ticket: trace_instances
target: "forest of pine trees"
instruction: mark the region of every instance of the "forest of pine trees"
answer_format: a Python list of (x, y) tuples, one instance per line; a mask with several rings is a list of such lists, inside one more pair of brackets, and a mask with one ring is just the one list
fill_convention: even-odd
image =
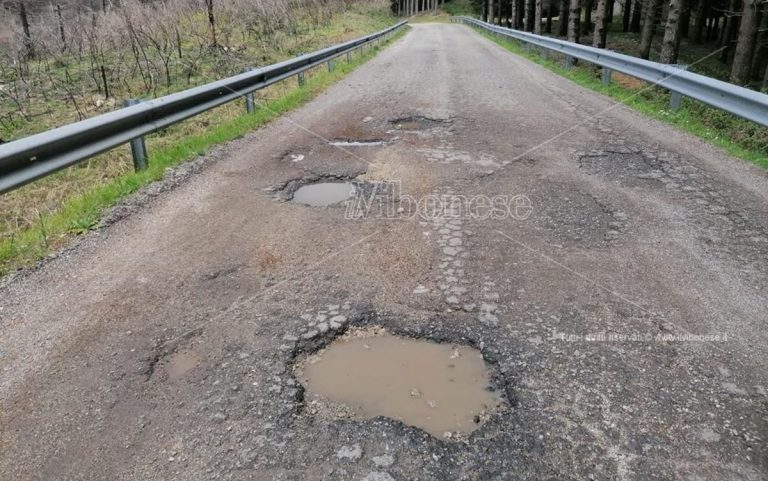
[[(619, 23), (621, 31), (639, 34), (639, 42), (635, 54), (642, 58), (650, 58), (653, 42), (660, 42), (661, 48), (657, 60), (662, 63), (679, 64), (681, 39), (685, 38), (689, 43), (711, 46), (711, 51), (728, 69), (730, 81), (737, 84), (768, 88), (768, 0), (471, 0), (477, 15), (485, 21), (512, 28), (540, 34), (557, 35), (570, 41), (584, 43), (604, 49), (608, 41), (609, 23)], [(436, 8), (438, 0), (393, 0), (393, 10), (402, 15), (408, 15)]]

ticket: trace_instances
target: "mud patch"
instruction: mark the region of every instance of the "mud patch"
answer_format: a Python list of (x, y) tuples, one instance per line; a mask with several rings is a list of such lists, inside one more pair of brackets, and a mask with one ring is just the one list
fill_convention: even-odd
[(291, 200), (295, 203), (312, 206), (325, 206), (334, 205), (344, 201), (354, 196), (356, 192), (356, 188), (352, 183), (346, 182), (322, 182), (301, 186), (295, 191)]
[(491, 373), (478, 349), (463, 345), (445, 344), (394, 336), (382, 330), (366, 331), (349, 332), (329, 345), (321, 352), (307, 358), (296, 366), (296, 375), (306, 390), (306, 400), (311, 403), (339, 403), (343, 410), (356, 417), (370, 418), (384, 416), (420, 428), (438, 438), (448, 438), (465, 436), (476, 430), (501, 403), (501, 396), (491, 390)]

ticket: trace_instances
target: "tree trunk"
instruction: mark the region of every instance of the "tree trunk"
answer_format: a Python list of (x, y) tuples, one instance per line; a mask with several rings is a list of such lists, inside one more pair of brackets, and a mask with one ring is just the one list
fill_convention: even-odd
[(629, 32), (630, 28), (631, 16), (631, 12), (632, 0), (625, 0), (622, 23), (622, 32)]
[(669, 0), (669, 6), (660, 56), (660, 63), (673, 64), (677, 63), (680, 40), (680, 23), (683, 5), (682, 4), (683, 0)]
[(511, 13), (510, 11), (511, 28), (516, 29), (520, 28), (519, 27), (518, 22), (518, 16), (517, 11), (518, 7), (518, 3), (516, 0), (512, 0), (510, 3)]
[(488, 10), (488, 23), (494, 23), (494, 1), (492, 0), (488, 0), (487, 6)]
[(567, 41), (579, 43), (580, 31), (580, 11), (581, 9), (580, 0), (570, 0), (569, 7), (568, 30), (568, 34)]
[(706, 23), (707, 5), (707, 0), (699, 0), (698, 3), (695, 14), (695, 27), (693, 41), (696, 43), (702, 43), (703, 39), (704, 28)]
[(737, 0), (731, 0), (724, 20), (723, 32), (720, 41), (719, 47), (723, 48), (720, 54), (719, 58), (722, 63), (727, 64), (730, 62), (730, 58), (733, 51), (733, 45), (737, 31), (737, 27), (739, 22), (739, 18), (736, 11), (738, 5)]
[(607, 0), (598, 0), (596, 7), (596, 17), (595, 26), (593, 34), (592, 47), (605, 48), (607, 31), (606, 29), (607, 25), (608, 11), (608, 4)]
[(519, 29), (524, 29), (525, 0), (514, 0), (512, 1), (517, 1), (517, 23)]
[(532, 27), (533, 9), (533, 4), (534, 0), (525, 0), (525, 10), (524, 31), (532, 31)]
[(634, 4), (630, 26), (630, 32), (636, 33), (640, 33), (643, 7), (643, 0), (635, 0)]
[(535, 34), (540, 35), (542, 32), (541, 26), (542, 18), (542, 0), (535, 0), (534, 19), (534, 26), (533, 30)]
[(658, 0), (648, 0), (646, 6), (646, 10), (642, 27), (640, 46), (640, 52), (639, 56), (644, 59), (649, 59), (655, 26), (657, 10), (658, 10)]
[(691, 13), (691, 0), (684, 0), (683, 5), (682, 12), (680, 20), (680, 34), (681, 38), (688, 38), (689, 36)]
[(553, 9), (553, 0), (549, 0), (549, 5), (547, 9), (546, 26), (546, 33), (551, 34), (552, 32)]
[(568, 30), (568, 0), (560, 0), (559, 16), (558, 31), (558, 36), (563, 37), (567, 36)]
[(761, 15), (761, 20), (756, 45), (752, 69), (752, 77), (755, 79), (761, 79), (761, 75), (768, 61), (768, 10), (764, 10)]
[(762, 89), (768, 89), (768, 65), (766, 65), (765, 73), (764, 73), (762, 85)]
[(582, 23), (583, 31), (585, 35), (589, 33), (592, 29), (593, 25), (592, 24), (592, 16), (593, 4), (594, 0), (585, 0), (584, 7), (585, 5), (584, 12), (584, 22)]
[(735, 51), (730, 77), (731, 82), (738, 84), (748, 84), (750, 73), (752, 56), (754, 51), (755, 43), (758, 31), (758, 16), (759, 0), (745, 0), (739, 30), (738, 39)]
[(35, 57), (35, 51), (34, 44), (32, 40), (27, 14), (25, 3), (21, 0), (19, 3), (19, 14), (23, 32), (24, 38), (23, 42), (24, 46), (24, 55), (26, 59), (31, 59)]

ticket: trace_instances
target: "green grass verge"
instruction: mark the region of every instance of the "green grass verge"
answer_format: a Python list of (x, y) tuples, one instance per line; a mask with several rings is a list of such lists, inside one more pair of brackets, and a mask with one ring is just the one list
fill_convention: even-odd
[(582, 86), (611, 97), (626, 105), (651, 117), (675, 126), (723, 149), (731, 155), (756, 164), (764, 168), (768, 168), (768, 129), (757, 124), (708, 106), (692, 99), (684, 98), (681, 108), (675, 113), (668, 108), (669, 94), (665, 89), (645, 86), (639, 88), (623, 86), (614, 81), (608, 86), (602, 84), (599, 68), (582, 62), (569, 70), (564, 67), (562, 56), (553, 54), (546, 58), (536, 53), (534, 48), (526, 50), (520, 42), (498, 37), (476, 28), (479, 34), (493, 41), (513, 53), (540, 65)]
[(362, 55), (355, 54), (349, 64), (341, 57), (334, 62), (334, 70), (329, 72), (323, 67), (318, 67), (312, 74), (307, 76), (304, 86), (294, 88), (278, 98), (261, 104), (253, 114), (247, 114), (213, 125), (203, 133), (184, 137), (173, 145), (155, 151), (149, 146), (150, 158), (147, 170), (123, 175), (68, 200), (56, 211), (48, 214), (40, 214), (37, 224), (0, 243), (0, 275), (30, 265), (65, 245), (74, 237), (97, 227), (102, 214), (120, 200), (148, 184), (163, 178), (166, 169), (204, 154), (210, 147), (236, 139), (251, 131), (264, 125), (282, 114), (307, 103), (328, 87), (376, 55), (382, 47), (391, 43), (405, 34), (407, 27), (398, 32), (380, 46), (366, 47)]

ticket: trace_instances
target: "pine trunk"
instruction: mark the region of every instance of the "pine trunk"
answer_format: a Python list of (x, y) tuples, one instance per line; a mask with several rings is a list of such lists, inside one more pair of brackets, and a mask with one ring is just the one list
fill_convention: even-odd
[(622, 31), (625, 32), (629, 32), (630, 28), (631, 16), (631, 12), (632, 0), (625, 0), (624, 9), (623, 8)]
[(755, 50), (752, 69), (752, 77), (756, 79), (761, 79), (761, 75), (768, 60), (768, 10), (762, 12), (760, 25)]
[(656, 19), (656, 15), (658, 7), (658, 0), (648, 0), (646, 6), (646, 10), (642, 27), (639, 56), (644, 59), (649, 59), (654, 32)]
[(688, 38), (689, 36), (691, 13), (691, 0), (686, 0), (682, 2), (684, 3), (680, 20), (680, 38)]
[(677, 63), (680, 39), (680, 19), (682, 11), (682, 0), (669, 0), (669, 6), (660, 55), (660, 63), (673, 64)]
[(584, 16), (584, 20), (582, 23), (583, 28), (583, 32), (586, 36), (592, 29), (592, 16), (593, 4), (594, 0), (585, 0)]
[(534, 26), (533, 30), (535, 34), (540, 35), (542, 32), (541, 26), (542, 20), (542, 0), (535, 0), (534, 17)]
[(639, 0), (635, 0), (633, 9), (632, 13), (632, 17), (630, 25), (630, 31), (634, 33), (640, 33), (641, 29), (642, 14), (643, 8), (643, 1)]
[(568, 30), (568, 17), (569, 19), (568, 0), (560, 0), (559, 16), (558, 25), (558, 36), (563, 37), (567, 36)]
[(738, 39), (734, 55), (730, 78), (731, 82), (738, 84), (745, 84), (749, 81), (751, 66), (751, 62), (758, 30), (758, 15), (759, 0), (745, 0), (739, 30)]
[(567, 41), (579, 43), (580, 31), (580, 11), (581, 9), (580, 0), (570, 0), (569, 7), (568, 30), (568, 34)]
[(546, 24), (546, 33), (551, 34), (552, 32), (553, 10), (553, 2), (554, 1), (550, 0), (549, 5), (547, 9)]
[(606, 38), (606, 31), (608, 15), (608, 4), (607, 0), (598, 0), (596, 7), (596, 17), (593, 35), (592, 46), (599, 48), (605, 48)]

